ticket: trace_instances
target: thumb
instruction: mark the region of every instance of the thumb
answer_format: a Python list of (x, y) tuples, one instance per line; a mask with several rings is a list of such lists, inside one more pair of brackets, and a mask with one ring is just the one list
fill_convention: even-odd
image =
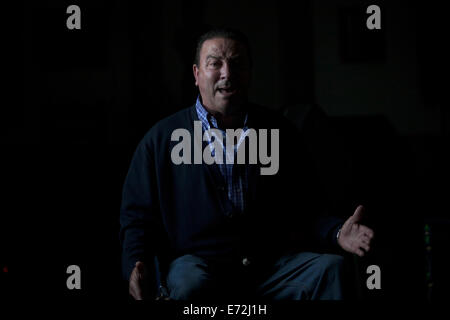
[(350, 219), (352, 223), (356, 223), (361, 222), (364, 216), (364, 212), (365, 210), (364, 206), (360, 205), (356, 208), (356, 209), (354, 213), (350, 218)]
[(144, 275), (145, 270), (145, 266), (143, 262), (139, 261), (137, 261), (135, 265), (135, 266), (141, 277)]

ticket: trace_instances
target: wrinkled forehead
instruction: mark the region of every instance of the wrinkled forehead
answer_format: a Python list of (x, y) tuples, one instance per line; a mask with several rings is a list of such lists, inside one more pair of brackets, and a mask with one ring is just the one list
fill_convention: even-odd
[(246, 49), (244, 45), (240, 42), (236, 40), (225, 38), (212, 38), (214, 39), (209, 39), (204, 42), (202, 47), (200, 57), (201, 55), (201, 60), (205, 59), (208, 55), (214, 55), (215, 57), (226, 58), (241, 56), (247, 55)]

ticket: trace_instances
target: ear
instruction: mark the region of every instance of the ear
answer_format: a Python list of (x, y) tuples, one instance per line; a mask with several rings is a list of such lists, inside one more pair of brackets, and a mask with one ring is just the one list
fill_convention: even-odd
[(195, 80), (195, 85), (198, 86), (198, 77), (199, 69), (195, 63), (193, 66), (193, 72)]

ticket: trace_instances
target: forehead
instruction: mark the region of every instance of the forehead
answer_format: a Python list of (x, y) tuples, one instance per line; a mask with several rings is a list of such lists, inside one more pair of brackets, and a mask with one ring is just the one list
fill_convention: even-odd
[(208, 55), (212, 55), (220, 57), (228, 57), (237, 55), (246, 54), (245, 46), (238, 41), (232, 39), (224, 38), (215, 38), (206, 40), (203, 44), (200, 55), (202, 60)]

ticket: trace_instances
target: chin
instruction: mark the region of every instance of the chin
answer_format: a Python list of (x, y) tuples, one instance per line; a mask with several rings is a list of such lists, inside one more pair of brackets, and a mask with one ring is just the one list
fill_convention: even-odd
[(217, 105), (222, 109), (229, 109), (240, 104), (241, 103), (235, 100), (227, 99), (227, 100), (219, 102)]

